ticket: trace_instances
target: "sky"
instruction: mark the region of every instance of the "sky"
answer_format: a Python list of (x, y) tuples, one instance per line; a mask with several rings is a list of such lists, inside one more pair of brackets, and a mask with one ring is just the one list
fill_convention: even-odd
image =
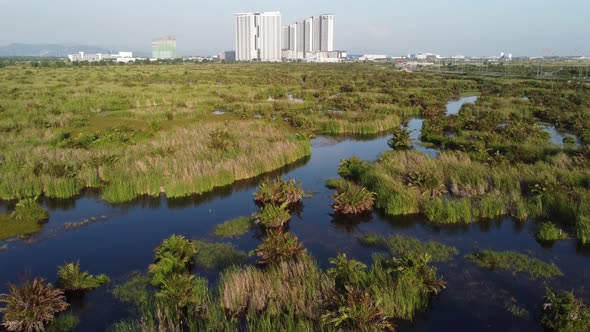
[(393, 55), (404, 55), (410, 53), (430, 52), (443, 55), (497, 55), (501, 52), (530, 56), (549, 55), (590, 55), (590, 0), (342, 0), (140, 0), (102, 0), (98, 1), (78, 0), (0, 0), (0, 46), (15, 42), (28, 43), (84, 44), (120, 50), (150, 51), (151, 38), (169, 36), (177, 37), (177, 46), (179, 55), (212, 54), (234, 48), (234, 13), (254, 11), (281, 11), (284, 25), (311, 16), (326, 13), (335, 14), (335, 48), (353, 53), (373, 53)]

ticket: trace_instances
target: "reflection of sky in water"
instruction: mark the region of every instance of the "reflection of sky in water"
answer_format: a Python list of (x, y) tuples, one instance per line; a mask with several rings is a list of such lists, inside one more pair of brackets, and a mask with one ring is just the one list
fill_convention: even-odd
[(546, 124), (538, 126), (550, 134), (550, 141), (555, 144), (562, 146), (564, 145), (563, 140), (563, 139), (567, 137), (571, 137), (575, 139), (575, 145), (580, 146), (581, 146), (581, 142), (580, 140), (576, 135), (559, 130), (554, 126)]

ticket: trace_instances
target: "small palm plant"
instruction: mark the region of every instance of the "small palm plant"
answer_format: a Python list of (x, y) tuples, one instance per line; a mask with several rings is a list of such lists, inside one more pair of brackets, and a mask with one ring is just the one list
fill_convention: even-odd
[(104, 274), (96, 276), (90, 274), (86, 271), (82, 272), (80, 268), (80, 262), (78, 261), (74, 263), (72, 262), (59, 267), (58, 274), (58, 285), (63, 289), (67, 291), (89, 291), (97, 288), (111, 281), (110, 278)]
[(335, 202), (333, 205), (334, 211), (346, 215), (356, 215), (370, 212), (375, 202), (375, 194), (364, 187), (359, 186), (349, 182), (349, 183), (339, 186), (337, 193), (333, 195)]
[(164, 240), (155, 250), (155, 258), (157, 262), (164, 257), (170, 255), (176, 258), (183, 264), (190, 266), (193, 264), (195, 255), (197, 254), (197, 250), (194, 244), (183, 236), (179, 235), (173, 235), (169, 238)]
[(265, 204), (273, 203), (280, 204), (284, 203), (291, 204), (297, 203), (305, 196), (305, 192), (301, 188), (301, 183), (291, 179), (287, 181), (280, 178), (274, 181), (266, 180), (261, 183), (257, 191), (254, 195), (256, 201)]
[(49, 219), (49, 213), (40, 206), (37, 202), (37, 197), (33, 198), (26, 198), (19, 201), (16, 205), (16, 209), (11, 215), (13, 219), (23, 221), (43, 221)]
[(0, 308), (0, 312), (4, 314), (3, 319), (3, 326), (10, 331), (16, 331), (33, 332), (44, 331), (47, 324), (55, 319), (55, 315), (68, 307), (68, 303), (65, 300), (64, 294), (62, 290), (56, 289), (42, 278), (36, 278), (32, 281), (26, 280), (20, 287), (10, 283), (8, 284), (9, 294), (4, 294), (0, 295), (0, 302), (6, 303), (6, 307)]
[(258, 256), (257, 264), (262, 265), (275, 264), (286, 261), (297, 260), (305, 256), (306, 252), (302, 244), (297, 237), (289, 233), (276, 230), (270, 230), (264, 240), (250, 255), (254, 254)]
[(257, 223), (261, 224), (267, 228), (279, 228), (284, 226), (291, 218), (289, 211), (286, 209), (286, 205), (284, 202), (282, 205), (270, 204), (264, 206), (256, 215), (257, 219)]

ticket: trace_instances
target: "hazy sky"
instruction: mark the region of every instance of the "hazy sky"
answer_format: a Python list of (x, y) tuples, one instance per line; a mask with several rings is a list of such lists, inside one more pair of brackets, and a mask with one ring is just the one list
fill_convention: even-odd
[(170, 35), (177, 37), (179, 55), (212, 53), (234, 48), (234, 27), (233, 14), (237, 12), (280, 10), (285, 24), (316, 14), (330, 13), (335, 15), (335, 47), (355, 53), (371, 52), (398, 55), (417, 52), (432, 52), (447, 55), (493, 55), (502, 51), (516, 55), (566, 55), (573, 54), (590, 55), (590, 0), (331, 0), (105, 0), (0, 0), (0, 45), (16, 42), (33, 43), (82, 43), (123, 50), (150, 51), (151, 38)]

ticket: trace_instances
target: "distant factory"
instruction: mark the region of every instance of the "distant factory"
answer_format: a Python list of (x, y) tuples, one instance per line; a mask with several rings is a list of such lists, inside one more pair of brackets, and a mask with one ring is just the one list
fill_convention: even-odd
[(79, 53), (71, 54), (67, 55), (68, 59), (73, 62), (87, 61), (87, 62), (110, 61), (126, 63), (137, 60), (133, 56), (133, 52), (121, 52), (114, 54), (110, 54), (94, 53), (94, 54), (82, 52), (77, 52)]

